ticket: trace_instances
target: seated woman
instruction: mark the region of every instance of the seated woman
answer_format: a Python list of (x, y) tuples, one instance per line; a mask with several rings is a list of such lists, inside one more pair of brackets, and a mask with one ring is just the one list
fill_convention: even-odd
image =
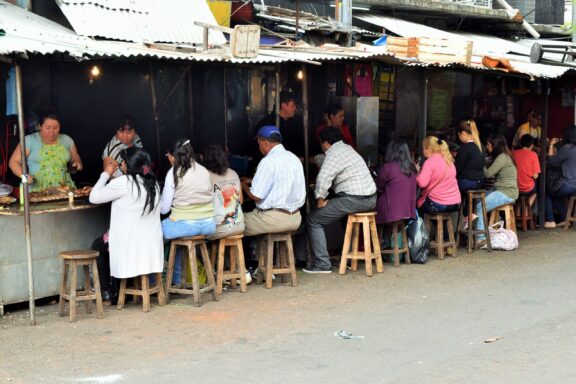
[[(462, 144), (456, 156), (455, 162), (456, 166), (458, 187), (464, 199), (467, 191), (472, 190), (480, 189), (483, 183), (484, 177), (485, 158), (479, 136), (478, 130), (476, 124), (473, 120), (466, 120), (459, 123), (457, 129), (458, 136)], [(464, 227), (468, 226), (468, 209), (467, 204), (464, 204)], [(477, 217), (474, 213), (472, 217), (472, 223)]]
[(417, 177), (418, 186), (422, 189), (417, 204), (423, 213), (428, 213), (453, 212), (458, 210), (461, 199), (456, 177), (456, 169), (446, 141), (433, 136), (427, 136), (423, 142), (423, 154), (426, 159)]
[[(486, 211), (490, 212), (496, 208), (504, 205), (514, 203), (519, 194), (517, 182), (517, 170), (511, 153), (506, 142), (505, 137), (501, 134), (496, 134), (488, 137), (487, 150), (493, 160), (492, 164), (484, 170), (485, 177), (495, 179), (494, 184), (495, 189), (486, 193)], [(478, 216), (477, 229), (483, 230), (485, 227), (482, 214)], [(481, 212), (482, 206), (481, 200), (476, 205), (477, 212)], [(482, 235), (478, 236), (480, 246), (486, 238)]]
[[(38, 191), (53, 187), (67, 186), (72, 189), (76, 189), (74, 182), (71, 178), (68, 163), (72, 163), (70, 168), (77, 172), (83, 169), (83, 164), (73, 140), (69, 136), (60, 133), (60, 121), (57, 115), (52, 111), (46, 111), (39, 121), (40, 127), (39, 131), (25, 137), (26, 157), (28, 168), (27, 180), (30, 185), (31, 191)], [(21, 148), (18, 143), (9, 161), (9, 167), (16, 176), (21, 178), (23, 173), (22, 163)]]
[(209, 145), (203, 152), (203, 164), (208, 170), (214, 193), (213, 203), (215, 215), (216, 229), (215, 233), (210, 238), (211, 240), (238, 234), (244, 233), (244, 217), (241, 205), (243, 203), (243, 199), (240, 179), (235, 171), (230, 168), (226, 154), (220, 145)]
[(384, 160), (384, 164), (380, 166), (376, 180), (377, 191), (379, 195), (377, 201), (377, 224), (385, 224), (400, 220), (415, 218), (416, 196), (416, 168), (411, 160), (408, 145), (403, 142), (393, 140), (388, 144)]
[(163, 269), (163, 244), (160, 217), (159, 197), (160, 191), (156, 178), (150, 169), (150, 156), (144, 150), (132, 147), (121, 152), (122, 162), (121, 168), (124, 175), (111, 180), (112, 175), (118, 170), (117, 165), (112, 162), (108, 163), (104, 171), (90, 193), (89, 199), (91, 203), (98, 204), (112, 202), (109, 235), (110, 274), (116, 278), (127, 278), (154, 273), (161, 273)]
[(557, 224), (554, 220), (554, 207), (559, 212), (561, 221), (565, 221), (566, 210), (565, 199), (570, 196), (576, 194), (576, 126), (570, 126), (564, 129), (562, 144), (558, 150), (555, 149), (555, 145), (561, 141), (557, 138), (551, 139), (548, 149), (548, 165), (550, 168), (548, 172), (549, 176), (555, 174), (559, 177), (547, 177), (547, 187), (545, 217), (546, 215), (545, 228), (555, 228)]
[[(160, 207), (162, 215), (170, 212), (170, 216), (162, 221), (162, 230), (165, 239), (170, 239), (201, 235), (210, 236), (216, 231), (216, 224), (214, 218), (213, 195), (213, 186), (207, 169), (194, 161), (194, 153), (190, 140), (179, 139), (167, 154), (168, 159), (172, 165), (166, 175), (164, 187), (161, 198)], [(181, 272), (180, 252), (176, 254), (173, 284), (180, 284)]]

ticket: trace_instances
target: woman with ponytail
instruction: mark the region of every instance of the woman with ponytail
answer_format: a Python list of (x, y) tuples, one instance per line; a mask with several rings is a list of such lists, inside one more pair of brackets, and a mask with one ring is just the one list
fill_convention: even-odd
[(127, 278), (154, 273), (161, 273), (163, 269), (163, 244), (160, 217), (159, 197), (160, 193), (156, 178), (150, 168), (150, 155), (141, 148), (132, 147), (121, 151), (120, 155), (122, 159), (120, 169), (123, 175), (110, 180), (112, 176), (119, 168), (116, 162), (110, 162), (106, 164), (105, 169), (91, 192), (89, 199), (91, 203), (98, 204), (112, 202), (109, 235), (110, 274), (116, 278)]
[[(215, 232), (216, 228), (213, 200), (213, 187), (208, 170), (194, 160), (194, 152), (190, 140), (181, 139), (176, 141), (172, 149), (168, 151), (167, 157), (172, 166), (166, 176), (160, 204), (162, 215), (170, 212), (170, 216), (162, 221), (162, 229), (165, 239), (171, 239), (183, 237), (203, 235), (210, 236)], [(173, 281), (174, 285), (180, 283), (181, 271), (180, 256), (177, 252)]]
[(456, 178), (456, 168), (451, 154), (448, 145), (445, 140), (432, 136), (427, 136), (423, 142), (423, 154), (426, 159), (417, 177), (417, 181), (418, 185), (421, 189), (421, 194), (417, 202), (418, 207), (424, 212), (430, 213), (447, 212), (452, 212), (458, 210), (461, 199)]

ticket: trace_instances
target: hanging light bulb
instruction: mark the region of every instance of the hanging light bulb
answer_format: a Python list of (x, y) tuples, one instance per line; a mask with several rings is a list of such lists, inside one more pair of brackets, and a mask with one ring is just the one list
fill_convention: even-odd
[(303, 71), (301, 70), (299, 70), (297, 74), (297, 76), (298, 80), (302, 80), (303, 78)]
[(90, 73), (92, 77), (97, 77), (101, 74), (100, 69), (97, 65), (95, 65), (91, 68)]

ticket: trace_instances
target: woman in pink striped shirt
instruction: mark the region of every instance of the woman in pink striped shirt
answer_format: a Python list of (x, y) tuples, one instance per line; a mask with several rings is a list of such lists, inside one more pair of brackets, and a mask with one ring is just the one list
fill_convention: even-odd
[(417, 181), (418, 185), (421, 189), (421, 193), (419, 198), (417, 204), (421, 211), (431, 213), (457, 211), (461, 201), (461, 197), (456, 178), (456, 169), (453, 158), (449, 151), (446, 141), (433, 136), (427, 136), (423, 142), (423, 153), (426, 159), (417, 177)]

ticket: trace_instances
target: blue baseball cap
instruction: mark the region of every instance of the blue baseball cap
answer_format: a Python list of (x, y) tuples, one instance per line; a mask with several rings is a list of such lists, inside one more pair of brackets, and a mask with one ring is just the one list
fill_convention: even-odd
[(266, 139), (274, 137), (276, 139), (281, 141), (282, 140), (282, 136), (280, 132), (278, 127), (270, 125), (265, 125), (258, 130), (257, 137), (267, 138)]

